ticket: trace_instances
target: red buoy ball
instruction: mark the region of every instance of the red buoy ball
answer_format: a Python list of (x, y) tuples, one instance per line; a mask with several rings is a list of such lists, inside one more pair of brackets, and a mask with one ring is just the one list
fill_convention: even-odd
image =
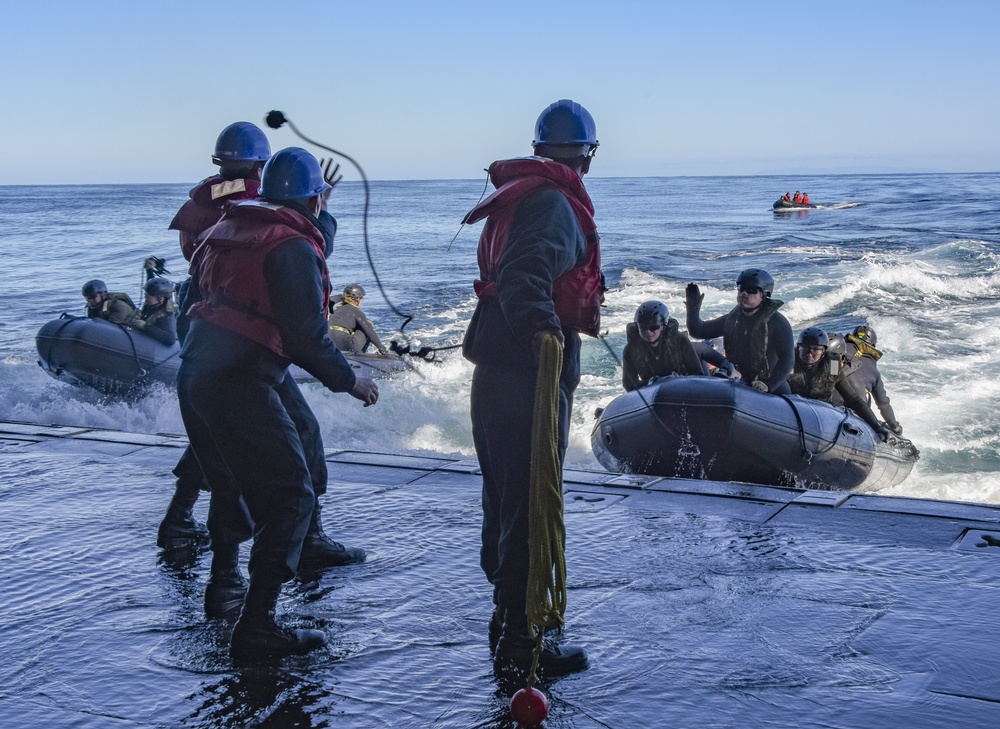
[(510, 708), (512, 719), (527, 727), (537, 727), (545, 720), (548, 714), (548, 700), (542, 692), (533, 687), (527, 687), (516, 692), (511, 701)]

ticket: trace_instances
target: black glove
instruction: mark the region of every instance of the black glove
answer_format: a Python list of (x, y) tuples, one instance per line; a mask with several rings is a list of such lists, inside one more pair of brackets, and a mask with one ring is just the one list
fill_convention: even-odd
[(704, 294), (700, 292), (699, 286), (694, 283), (689, 283), (686, 288), (685, 293), (686, 301), (686, 305), (689, 310), (699, 311), (704, 298)]
[(726, 365), (716, 368), (712, 374), (717, 377), (724, 378), (731, 378), (733, 373), (733, 366), (730, 362)]
[(891, 432), (888, 428), (882, 428), (878, 432), (881, 442), (885, 443), (889, 442), (890, 438)]

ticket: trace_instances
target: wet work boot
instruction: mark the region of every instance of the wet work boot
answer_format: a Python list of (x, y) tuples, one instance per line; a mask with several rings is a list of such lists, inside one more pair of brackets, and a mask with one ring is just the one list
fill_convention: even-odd
[(213, 619), (234, 619), (238, 616), (243, 605), (248, 586), (239, 569), (239, 544), (231, 545), (213, 545), (213, 554), (210, 577), (206, 585), (204, 605), (206, 616)]
[(249, 661), (303, 654), (323, 646), (327, 640), (325, 633), (314, 629), (292, 629), (279, 625), (275, 619), (275, 611), (281, 585), (269, 583), (261, 584), (251, 581), (241, 613), (233, 629), (230, 648), (230, 656), (236, 661)]
[(179, 549), (207, 545), (210, 541), (209, 532), (204, 524), (196, 520), (193, 515), (193, 508), (199, 496), (199, 489), (182, 487), (179, 481), (165, 515), (159, 526), (157, 536), (157, 546), (163, 549)]
[[(507, 676), (527, 674), (531, 670), (536, 639), (530, 636), (526, 618), (522, 615), (515, 617), (509, 609), (498, 640), (494, 658), (494, 669), (497, 674)], [(578, 646), (558, 646), (553, 638), (543, 637), (542, 648), (539, 658), (538, 671), (539, 676), (550, 678), (565, 675), (586, 669), (589, 664), (585, 650)]]
[(366, 558), (366, 553), (362, 548), (348, 547), (332, 539), (324, 533), (321, 520), (321, 508), (318, 503), (314, 508), (308, 530), (304, 539), (298, 567), (299, 571), (318, 571), (329, 568), (364, 562)]

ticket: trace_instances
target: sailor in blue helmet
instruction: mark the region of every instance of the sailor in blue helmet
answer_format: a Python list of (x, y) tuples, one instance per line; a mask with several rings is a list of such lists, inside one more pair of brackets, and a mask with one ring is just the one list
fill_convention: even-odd
[[(330, 186), (314, 156), (302, 148), (288, 148), (275, 153), (263, 168), (259, 199), (228, 203), (223, 220), (199, 236), (191, 265), (202, 298), (190, 307), (191, 327), (182, 349), (178, 385), (181, 412), (194, 453), (200, 463), (222, 464), (225, 470), (205, 469), (213, 490), (209, 521), (213, 545), (213, 572), (218, 555), (228, 551), (236, 559), (239, 541), (252, 537), (247, 594), (233, 631), (230, 652), (236, 660), (306, 652), (326, 642), (323, 631), (281, 627), (273, 615), (282, 584), (295, 574), (306, 538), (324, 538), (304, 436), (286, 402), (293, 397), (302, 411), (310, 412), (296, 385), (286, 376), (289, 365), (295, 362), (333, 392), (347, 392), (367, 406), (377, 403), (378, 388), (370, 378), (358, 377), (325, 333), (330, 284), (326, 259), (332, 245), (335, 221), (326, 209)], [(344, 562), (364, 560), (365, 552), (328, 541), (328, 551), (338, 550)]]
[(794, 350), (792, 330), (787, 320), (778, 311), (784, 302), (772, 298), (774, 279), (768, 272), (758, 268), (750, 268), (741, 272), (736, 280), (737, 304), (729, 313), (708, 321), (701, 321), (700, 310), (704, 296), (695, 282), (686, 287), (687, 326), (690, 336), (701, 339), (723, 337), (725, 354), (740, 373), (743, 382), (764, 393), (787, 394), (789, 390), (787, 379), (794, 366)]
[[(218, 222), (227, 202), (254, 198), (258, 194), (261, 170), (270, 156), (270, 145), (263, 131), (251, 122), (240, 121), (228, 125), (218, 136), (211, 159), (218, 167), (218, 172), (204, 179), (190, 190), (189, 197), (172, 219), (168, 229), (179, 231), (181, 252), (189, 262), (199, 235)], [(175, 490), (157, 533), (157, 546), (170, 550), (184, 550), (191, 545), (203, 544), (209, 541), (208, 530), (193, 517), (193, 509), (199, 497), (200, 490), (208, 488), (200, 467), (189, 446), (185, 450), (173, 471), (176, 481)], [(189, 277), (178, 286), (178, 308), (175, 328), (178, 337), (183, 341), (188, 325), (187, 311), (197, 294), (197, 288)]]
[[(560, 397), (558, 448), (561, 463), (567, 444), (570, 407), (580, 376), (580, 333), (597, 336), (604, 288), (600, 265), (600, 249), (591, 200), (582, 182), (598, 146), (594, 118), (581, 104), (565, 99), (549, 105), (536, 120), (533, 156), (493, 162), (488, 173), (497, 190), (464, 217), (467, 224), (486, 219), (479, 243), (480, 278), (473, 284), (479, 300), (463, 342), (464, 356), (475, 364), (471, 394), (471, 412), (474, 443), (483, 477), (481, 566), (493, 588), (494, 611), (489, 628), (495, 668), (502, 673), (530, 668), (535, 640), (530, 637), (525, 610), (529, 560), (528, 525), (532, 418), (540, 349), (545, 335), (553, 335), (563, 348), (563, 366), (559, 381)], [(542, 675), (564, 674), (587, 667), (584, 649), (547, 643), (538, 660)]]

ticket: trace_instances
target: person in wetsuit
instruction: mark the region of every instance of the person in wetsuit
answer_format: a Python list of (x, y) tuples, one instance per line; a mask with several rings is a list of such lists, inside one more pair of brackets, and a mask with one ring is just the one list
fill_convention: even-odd
[[(529, 496), (533, 415), (540, 354), (543, 343), (555, 338), (564, 349), (559, 384), (558, 451), (560, 470), (567, 446), (571, 403), (580, 378), (581, 333), (598, 335), (604, 287), (593, 205), (583, 183), (598, 145), (593, 117), (578, 103), (563, 98), (543, 110), (535, 124), (534, 156), (496, 161), (488, 169), (496, 190), (464, 217), (463, 224), (486, 220), (477, 249), (481, 276), (474, 285), (478, 301), (463, 343), (463, 355), (475, 365), (471, 393), (471, 414), (474, 444), (483, 478), (481, 566), (493, 589), (494, 612), (489, 625), (489, 641), (494, 653), (494, 670), (501, 674), (525, 671), (531, 667), (536, 640), (530, 635), (526, 611), (529, 561)], [(541, 675), (556, 676), (584, 669), (588, 658), (582, 648), (545, 642), (537, 659)]]
[[(851, 334), (846, 335), (848, 363), (858, 371), (854, 376), (859, 385), (871, 396), (888, 428), (897, 435), (902, 435), (903, 429), (896, 417), (885, 389), (882, 377), (876, 363), (882, 356), (882, 352), (876, 348), (877, 338), (875, 330), (868, 326), (861, 325), (855, 328)], [(841, 406), (842, 402), (835, 393), (833, 404)]]
[(634, 321), (626, 325), (626, 343), (622, 356), (622, 385), (627, 392), (649, 384), (652, 378), (673, 374), (688, 375), (704, 375), (703, 364), (689, 338), (680, 331), (678, 321), (670, 317), (666, 305), (658, 301), (647, 301), (639, 306), (634, 315)]
[(177, 330), (175, 309), (173, 300), (174, 284), (166, 278), (160, 277), (151, 277), (144, 286), (145, 302), (135, 319), (129, 325), (167, 346), (173, 345), (177, 340)]
[[(259, 199), (228, 203), (223, 220), (198, 237), (191, 268), (201, 297), (190, 309), (191, 324), (182, 352), (177, 385), (182, 417), (196, 458), (203, 467), (212, 489), (209, 522), (213, 546), (213, 566), (225, 551), (237, 559), (239, 542), (253, 537), (249, 565), (250, 578), (242, 609), (231, 636), (230, 655), (239, 660), (307, 652), (324, 644), (327, 636), (320, 630), (286, 628), (275, 621), (274, 613), (281, 588), (299, 569), (305, 539), (322, 532), (308, 442), (286, 402), (293, 396), (296, 407), (312, 415), (287, 369), (294, 362), (333, 392), (346, 392), (366, 405), (376, 404), (379, 390), (371, 379), (358, 376), (326, 334), (330, 282), (325, 258), (331, 253), (336, 225), (326, 206), (331, 184), (310, 152), (292, 146), (273, 155), (263, 169)], [(365, 559), (364, 550), (337, 545), (342, 564)]]
[(342, 293), (340, 302), (332, 307), (328, 320), (330, 337), (342, 352), (355, 353), (365, 353), (370, 345), (374, 345), (380, 355), (387, 355), (388, 351), (380, 340), (371, 322), (360, 308), (366, 291), (358, 284), (354, 283), (347, 286)]
[(790, 324), (778, 311), (784, 302), (772, 298), (774, 281), (770, 274), (760, 268), (749, 268), (740, 273), (736, 280), (737, 290), (737, 306), (727, 314), (708, 321), (701, 321), (700, 310), (704, 297), (696, 283), (689, 283), (686, 289), (687, 327), (690, 335), (699, 339), (723, 337), (726, 356), (739, 372), (743, 382), (762, 392), (788, 394), (787, 378), (794, 366), (794, 342)]
[(843, 338), (836, 334), (833, 340), (819, 327), (810, 327), (803, 330), (797, 339), (795, 367), (787, 379), (792, 394), (832, 403), (835, 392), (844, 404), (857, 414), (884, 440), (888, 438), (889, 432), (873, 413), (862, 391), (858, 389), (846, 361), (846, 349)]
[(94, 279), (85, 283), (82, 288), (82, 294), (86, 302), (86, 314), (88, 318), (98, 318), (117, 324), (127, 324), (135, 318), (137, 311), (130, 297), (122, 292), (109, 292), (103, 280)]

